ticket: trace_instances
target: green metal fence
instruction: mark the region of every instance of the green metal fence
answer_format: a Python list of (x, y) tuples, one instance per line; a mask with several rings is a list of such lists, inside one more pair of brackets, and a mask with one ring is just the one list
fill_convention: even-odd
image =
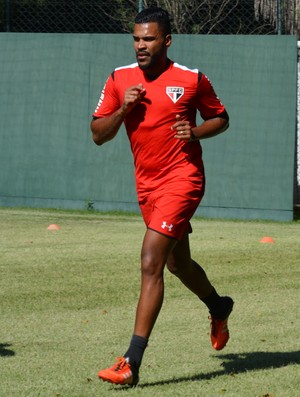
[(300, 7), (299, 0), (172, 0), (159, 0), (155, 1), (149, 0), (0, 0), (0, 31), (7, 32), (61, 32), (100, 33), (127, 33), (131, 31), (133, 18), (138, 11), (145, 7), (152, 5), (159, 5), (167, 9), (172, 17), (173, 32), (183, 34), (290, 34), (299, 35), (299, 21)]

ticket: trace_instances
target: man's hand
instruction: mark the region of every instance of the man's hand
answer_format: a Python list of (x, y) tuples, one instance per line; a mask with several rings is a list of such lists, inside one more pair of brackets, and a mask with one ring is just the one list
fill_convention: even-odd
[(114, 138), (116, 135), (127, 114), (139, 103), (141, 102), (146, 92), (142, 84), (138, 84), (138, 85), (130, 87), (125, 91), (123, 102), (122, 106), (116, 111), (112, 115), (102, 118), (92, 120), (91, 124), (91, 128), (93, 135), (93, 140), (97, 145), (101, 145), (106, 142)]
[(228, 119), (221, 117), (216, 117), (205, 121), (198, 126), (191, 128), (189, 121), (183, 121), (180, 115), (176, 115), (176, 123), (170, 128), (176, 131), (174, 138), (182, 140), (186, 142), (191, 142), (197, 140), (201, 140), (213, 137), (227, 130), (229, 126)]
[(189, 142), (194, 140), (195, 138), (194, 134), (192, 132), (191, 127), (189, 121), (184, 121), (182, 120), (180, 115), (176, 115), (176, 122), (171, 128), (171, 129), (176, 131), (176, 133), (174, 136), (174, 138), (182, 140), (186, 142)]
[(145, 89), (141, 83), (140, 84), (127, 88), (125, 92), (124, 97), (123, 103), (121, 108), (123, 117), (125, 117), (128, 113), (132, 111), (132, 110), (137, 104), (141, 102), (146, 93)]

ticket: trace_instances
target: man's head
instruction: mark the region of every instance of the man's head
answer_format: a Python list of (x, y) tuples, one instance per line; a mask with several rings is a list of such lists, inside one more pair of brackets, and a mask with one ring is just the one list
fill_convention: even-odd
[(169, 15), (166, 11), (158, 7), (152, 7), (143, 10), (136, 16), (133, 35), (134, 41), (134, 47), (138, 63), (141, 69), (147, 74), (154, 77), (163, 72), (166, 68), (168, 60), (167, 59), (167, 50), (170, 46), (172, 41), (171, 36), (171, 31)]
[(170, 20), (168, 12), (159, 7), (151, 7), (149, 8), (144, 9), (136, 16), (135, 20), (135, 24), (143, 24), (151, 22), (153, 22), (157, 23), (161, 31), (164, 36), (172, 34), (171, 33), (171, 27)]

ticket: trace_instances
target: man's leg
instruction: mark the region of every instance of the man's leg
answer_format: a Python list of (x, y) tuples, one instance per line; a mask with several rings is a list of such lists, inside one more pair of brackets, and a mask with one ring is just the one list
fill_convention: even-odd
[(211, 341), (213, 346), (216, 350), (220, 350), (224, 348), (229, 338), (229, 333), (227, 325), (228, 316), (230, 315), (233, 305), (233, 300), (229, 297), (220, 297), (208, 279), (205, 272), (200, 265), (195, 262), (191, 257), (190, 252), (189, 239), (188, 234), (185, 234), (181, 241), (179, 241), (170, 254), (167, 261), (167, 266), (170, 272), (177, 276), (185, 286), (191, 290), (195, 294), (205, 303), (208, 308), (211, 315)]
[(141, 256), (141, 288), (139, 300), (137, 307), (134, 331), (129, 348), (124, 355), (113, 367), (99, 371), (98, 376), (104, 380), (113, 383), (135, 385), (138, 381), (138, 377), (139, 369), (148, 340), (162, 306), (164, 294), (164, 268), (168, 257), (171, 251), (177, 243), (177, 241), (152, 230), (148, 229), (145, 235), (142, 247)]
[(152, 230), (148, 229), (145, 235), (142, 248), (141, 257), (141, 290), (136, 313), (136, 318), (134, 330), (134, 334), (148, 339), (161, 308), (164, 294), (164, 268), (168, 257), (171, 251), (176, 244), (176, 240), (172, 239)]
[(179, 278), (184, 285), (188, 288), (201, 299), (205, 298), (211, 294), (214, 289), (207, 277), (205, 272), (202, 267), (192, 260), (190, 252), (189, 236), (186, 232), (181, 241), (179, 241), (170, 254), (167, 260), (167, 264), (168, 270)]

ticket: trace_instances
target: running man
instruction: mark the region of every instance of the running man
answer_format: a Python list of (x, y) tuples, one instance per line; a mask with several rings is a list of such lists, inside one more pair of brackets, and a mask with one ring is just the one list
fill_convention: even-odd
[[(117, 384), (137, 385), (139, 378), (139, 370), (148, 341), (163, 303), (164, 289), (164, 266), (206, 305), (210, 313), (211, 342), (214, 349), (219, 350), (224, 348), (229, 338), (227, 321), (233, 307), (233, 300), (229, 297), (219, 295), (208, 279), (202, 267), (191, 258), (189, 239), (191, 231), (190, 220), (204, 195), (205, 181), (201, 146), (199, 141), (219, 134), (227, 129), (229, 118), (225, 108), (216, 95), (208, 78), (198, 70), (191, 70), (169, 59), (166, 53), (172, 42), (169, 14), (158, 6), (142, 10), (136, 17), (133, 35), (134, 47), (137, 63), (115, 69), (108, 78), (95, 111), (91, 125), (93, 140), (98, 145), (102, 145), (115, 137), (122, 123), (125, 125), (134, 158), (137, 194), (140, 208), (146, 227), (141, 253), (141, 290), (136, 312), (134, 331), (127, 351), (112, 367), (98, 371), (98, 375), (102, 380)], [(200, 125), (196, 125), (196, 114), (198, 110), (203, 120)]]

